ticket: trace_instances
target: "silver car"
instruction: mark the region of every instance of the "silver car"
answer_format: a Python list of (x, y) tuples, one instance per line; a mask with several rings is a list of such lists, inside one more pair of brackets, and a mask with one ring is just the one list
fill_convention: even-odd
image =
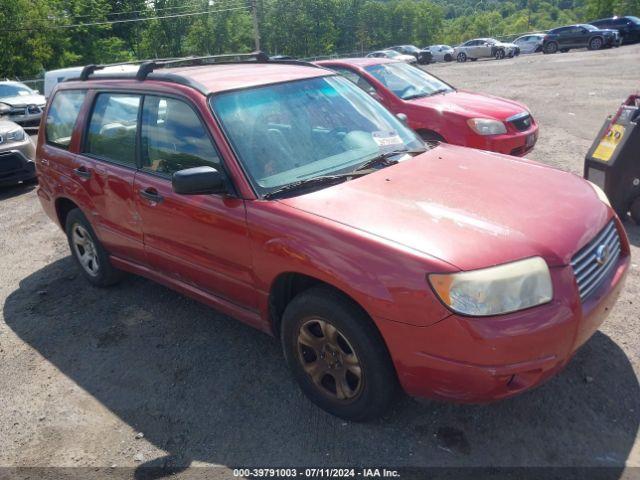
[(470, 40), (458, 46), (454, 49), (455, 57), (458, 62), (465, 62), (468, 60), (474, 61), (480, 58), (491, 58), (502, 59), (506, 57), (512, 57), (517, 54), (517, 48), (514, 44), (504, 43), (492, 38), (481, 38)]
[(455, 53), (454, 48), (448, 45), (432, 45), (424, 48), (424, 50), (430, 51), (432, 55), (432, 61), (437, 62), (448, 62), (452, 61), (455, 57)]
[(8, 112), (4, 117), (5, 120), (9, 120), (23, 126), (38, 126), (42, 115), (43, 109), (46, 103), (45, 97), (38, 92), (19, 82), (8, 81), (4, 81), (0, 83), (0, 106), (5, 106), (9, 108)]
[[(34, 164), (35, 152), (35, 147), (31, 138), (24, 130), (21, 126), (13, 122), (5, 120), (0, 117), (0, 186), (14, 185), (20, 182), (33, 181), (36, 177)], [(7, 109), (3, 106), (0, 110), (0, 115)]]
[(526, 54), (541, 52), (544, 38), (546, 34), (529, 34), (518, 37), (513, 43), (519, 47), (521, 53)]

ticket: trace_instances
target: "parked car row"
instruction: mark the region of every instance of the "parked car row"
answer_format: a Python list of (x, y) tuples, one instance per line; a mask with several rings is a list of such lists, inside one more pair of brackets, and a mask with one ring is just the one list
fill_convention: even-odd
[(599, 188), (577, 176), (537, 163), (432, 140), (421, 125), (441, 125), (448, 141), (522, 155), (538, 130), (528, 109), (518, 103), (465, 92), (399, 60), (374, 58), (319, 62), (271, 61), (261, 53), (244, 62), (205, 64), (202, 58), (192, 62), (149, 62), (137, 71), (101, 77), (86, 71), (78, 80), (59, 83), (48, 102), (37, 148), (38, 197), (46, 214), (66, 233), (72, 258), (88, 282), (102, 288), (116, 283), (128, 272), (155, 280), (278, 338), (291, 373), (306, 396), (327, 412), (358, 422), (382, 415), (394, 399), (397, 386), (409, 394), (463, 402), (484, 402), (507, 398), (538, 386), (560, 371), (603, 322), (619, 294), (630, 263), (630, 248), (624, 229)]
[(513, 43), (501, 42), (492, 38), (481, 38), (468, 40), (455, 48), (453, 55), (457, 61), (462, 62), (469, 60), (474, 61), (480, 58), (492, 58), (501, 59), (507, 57), (512, 57), (521, 53), (528, 54), (542, 52), (549, 54), (568, 51), (577, 48), (587, 48), (593, 50), (609, 47), (616, 47), (622, 44), (631, 43), (640, 41), (640, 18), (632, 16), (614, 17), (597, 20), (587, 24), (578, 24), (559, 27), (543, 33), (534, 33), (523, 35), (515, 39)]

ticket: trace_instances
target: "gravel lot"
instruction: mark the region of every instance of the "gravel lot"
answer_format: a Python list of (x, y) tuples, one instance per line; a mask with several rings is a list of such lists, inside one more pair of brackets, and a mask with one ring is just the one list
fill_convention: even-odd
[[(402, 399), (386, 419), (370, 424), (351, 424), (329, 416), (304, 399), (289, 376), (275, 340), (147, 280), (131, 277), (109, 291), (91, 288), (73, 268), (63, 233), (43, 214), (32, 186), (0, 190), (0, 465), (11, 467), (99, 467), (130, 477), (135, 470), (110, 467), (137, 467), (137, 479), (143, 466), (336, 466), (601, 466), (603, 478), (640, 478), (640, 465), (640, 384), (640, 228), (627, 224), (635, 258), (623, 295), (602, 329), (583, 347), (565, 371), (539, 389), (500, 403), (483, 406), (466, 406)], [(510, 60), (428, 66), (430, 70), (456, 86), (521, 100), (531, 108), (540, 125), (540, 140), (530, 158), (581, 174), (583, 158), (604, 118), (640, 85), (640, 44), (608, 51), (526, 56)], [(219, 469), (215, 475), (225, 476), (229, 470)]]

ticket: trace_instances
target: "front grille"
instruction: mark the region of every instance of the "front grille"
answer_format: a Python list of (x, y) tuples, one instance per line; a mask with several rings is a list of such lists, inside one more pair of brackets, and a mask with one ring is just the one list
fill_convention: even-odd
[(532, 123), (532, 119), (531, 115), (527, 113), (523, 113), (509, 118), (508, 121), (519, 131), (526, 131), (531, 127)]
[(29, 106), (27, 110), (29, 114), (36, 114), (41, 113), (41, 108), (35, 105), (31, 105), (33, 106)]
[(19, 107), (17, 108), (12, 108), (10, 112), (10, 115), (16, 115), (21, 116), (25, 115), (27, 111), (26, 107)]
[(597, 236), (577, 253), (573, 258), (571, 263), (579, 290), (580, 296), (583, 301), (592, 293), (593, 293), (605, 278), (608, 273), (612, 271), (616, 264), (621, 252), (621, 246), (619, 236), (613, 219)]
[(23, 169), (24, 165), (22, 160), (19, 155), (15, 153), (10, 152), (8, 153), (0, 154), (0, 176), (15, 172), (15, 171)]

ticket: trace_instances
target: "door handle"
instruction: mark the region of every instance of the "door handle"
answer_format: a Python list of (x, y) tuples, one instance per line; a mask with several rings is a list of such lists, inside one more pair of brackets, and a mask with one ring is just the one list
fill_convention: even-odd
[(85, 179), (89, 179), (91, 177), (91, 173), (86, 167), (82, 166), (79, 167), (74, 169), (73, 172), (80, 177)]
[(159, 203), (163, 200), (163, 197), (159, 194), (155, 188), (150, 187), (143, 190), (139, 190), (139, 195), (144, 198), (152, 202)]

